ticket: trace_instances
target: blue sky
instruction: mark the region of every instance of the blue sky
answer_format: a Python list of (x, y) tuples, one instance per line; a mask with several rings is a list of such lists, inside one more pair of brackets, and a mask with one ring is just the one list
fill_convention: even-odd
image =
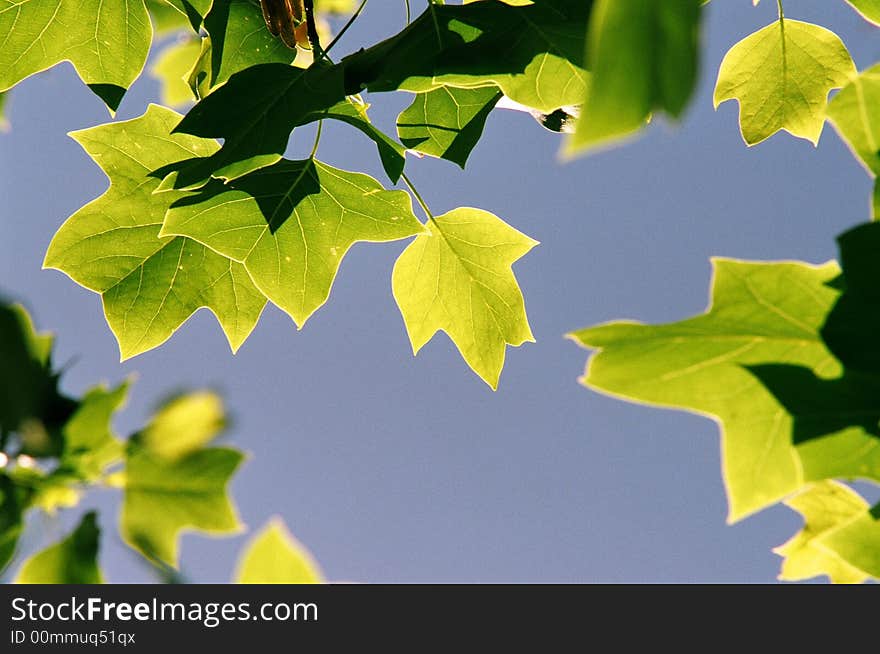
[[(330, 579), (375, 582), (766, 582), (774, 580), (780, 561), (770, 550), (798, 530), (800, 519), (781, 506), (727, 527), (716, 424), (698, 416), (634, 406), (595, 394), (576, 384), (587, 354), (562, 336), (575, 328), (624, 317), (650, 322), (678, 320), (706, 308), (711, 256), (822, 261), (835, 257), (835, 235), (866, 219), (870, 181), (831, 128), (827, 128), (818, 148), (784, 134), (750, 150), (740, 140), (734, 102), (713, 111), (710, 95), (719, 63), (729, 46), (775, 18), (775, 3), (711, 2), (704, 34), (706, 48), (698, 94), (681, 126), (658, 120), (643, 138), (620, 148), (563, 165), (559, 139), (519, 112), (495, 111), (465, 173), (449, 162), (411, 159), (408, 171), (435, 214), (466, 205), (490, 210), (542, 243), (515, 266), (537, 343), (510, 350), (497, 394), (471, 373), (447, 338), (440, 334), (414, 358), (390, 290), (391, 267), (405, 243), (355, 246), (344, 262), (329, 301), (300, 332), (282, 312), (269, 308), (248, 343), (233, 357), (213, 316), (202, 310), (162, 347), (120, 365), (116, 344), (102, 316), (99, 298), (59, 273), (39, 269), (47, 244), (66, 217), (107, 188), (104, 175), (65, 133), (108, 121), (107, 112), (64, 65), (24, 82), (11, 95), (12, 132), (0, 136), (0, 222), (0, 292), (25, 302), (39, 326), (57, 333), (56, 362), (71, 363), (64, 388), (78, 394), (100, 379), (112, 383), (138, 375), (128, 407), (116, 423), (121, 434), (136, 428), (170, 389), (211, 386), (223, 390), (235, 422), (225, 439), (250, 453), (232, 488), (244, 522), (253, 530), (277, 513), (320, 562)], [(842, 34), (860, 69), (880, 59), (876, 32), (840, 1), (788, 3), (788, 16), (817, 22)], [(216, 540), (188, 533), (182, 540), (182, 568), (187, 580), (227, 581), (246, 535)], [(117, 540), (118, 494), (108, 491), (91, 495), (86, 506), (99, 506), (105, 533), (102, 562), (110, 581), (150, 581), (150, 571)], [(318, 157), (334, 165), (384, 178), (370, 143), (343, 125), (326, 128)], [(338, 48), (352, 50), (395, 32), (403, 21), (403, 3), (373, 2)], [(79, 516), (75, 512), (56, 520), (34, 519), (23, 543), (30, 551), (60, 536)], [(137, 117), (157, 94), (156, 83), (145, 75), (124, 99), (118, 118)], [(390, 132), (407, 96), (371, 96), (373, 119)], [(313, 135), (305, 128), (291, 140), (290, 156), (309, 151)]]

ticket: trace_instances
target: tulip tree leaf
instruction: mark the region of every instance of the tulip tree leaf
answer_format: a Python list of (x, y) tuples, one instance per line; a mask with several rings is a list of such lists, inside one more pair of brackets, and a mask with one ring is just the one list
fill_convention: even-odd
[(721, 427), (723, 471), (728, 494), (730, 521), (734, 521), (782, 499), (802, 486), (804, 473), (793, 440), (796, 420), (750, 368), (763, 364), (797, 366), (821, 373), (823, 378), (833, 378), (843, 371), (820, 337), (820, 329), (840, 293), (827, 284), (840, 274), (835, 262), (816, 267), (798, 263), (756, 263), (715, 259), (711, 304), (706, 313), (677, 323), (653, 326), (630, 322), (617, 322), (581, 330), (570, 335), (579, 344), (599, 351), (590, 358), (582, 384), (601, 392), (649, 405), (682, 409), (718, 418)]
[[(868, 503), (847, 486), (833, 481), (825, 481), (810, 485), (785, 501), (786, 505), (804, 517), (804, 528), (784, 544), (773, 550), (784, 558), (779, 578), (786, 581), (799, 581), (825, 575), (834, 583), (860, 583), (866, 580), (870, 575), (849, 563), (823, 544), (823, 538), (847, 523), (866, 514), (868, 510)], [(880, 540), (873, 547), (880, 547)]]
[(180, 116), (169, 109), (153, 106), (140, 118), (83, 130), (72, 135), (110, 177), (110, 187), (104, 195), (72, 215), (56, 234), (49, 247), (44, 265), (64, 272), (76, 282), (102, 295), (106, 318), (117, 339), (123, 360), (164, 343), (198, 308), (207, 307), (216, 315), (234, 352), (241, 345), (257, 323), (266, 301), (241, 265), (219, 255), (193, 240), (177, 237), (160, 239), (159, 232), (168, 207), (183, 194), (176, 192), (153, 193), (160, 181), (147, 175), (160, 166), (183, 158), (208, 155), (219, 147), (215, 143), (185, 135), (168, 135)]
[(323, 583), (323, 575), (310, 553), (291, 535), (282, 521), (276, 518), (270, 521), (250, 542), (242, 553), (237, 566), (236, 583), (247, 584), (314, 584)]
[(423, 228), (413, 213), (409, 195), (402, 191), (387, 191), (375, 180), (365, 175), (337, 169), (313, 159), (301, 161), (285, 160), (224, 185), (217, 182), (174, 204), (168, 212), (162, 234), (188, 237), (243, 265), (259, 289), (274, 303), (290, 315), (299, 327), (325, 302), (342, 259), (350, 247), (357, 241), (383, 242), (401, 239), (422, 232)]
[(4, 471), (0, 469), (0, 572), (6, 567), (14, 556), (19, 538), (23, 529), (23, 515), (30, 499), (31, 491), (16, 484), (12, 478)]
[(16, 580), (17, 583), (30, 584), (103, 584), (103, 577), (98, 566), (98, 559), (100, 533), (95, 512), (90, 512), (85, 515), (80, 523), (69, 536), (60, 542), (45, 549), (29, 558), (23, 565)]
[(872, 175), (880, 175), (880, 63), (861, 73), (835, 95), (829, 104), (827, 111), (829, 119), (844, 140)]
[(853, 7), (867, 20), (877, 25), (880, 25), (880, 0), (846, 0)]
[(722, 61), (714, 93), (715, 107), (728, 100), (738, 100), (740, 105), (740, 126), (743, 138), (748, 145), (756, 144), (783, 130), (817, 144), (822, 131), (828, 94), (833, 89), (843, 86), (855, 72), (855, 66), (844, 44), (836, 34), (820, 26), (786, 18), (775, 22), (747, 37), (732, 47)]
[(398, 135), (406, 147), (421, 153), (449, 160), (464, 168), (468, 157), (480, 138), (489, 114), (503, 95), (496, 87), (466, 89), (444, 86), (431, 91), (416, 94), (412, 104), (399, 115), (397, 122)]
[(29, 76), (52, 67), (63, 61), (70, 61), (83, 81), (113, 110), (117, 108), (126, 90), (140, 74), (146, 61), (152, 38), (152, 29), (144, 0), (116, 0), (110, 3), (99, 0), (1, 0), (0, 6), (0, 91), (7, 90)]
[(399, 257), (394, 267), (392, 278), (393, 293), (402, 314), (415, 355), (440, 329), (448, 334), (468, 364), (491, 388), (496, 389), (504, 362), (507, 345), (517, 346), (534, 340), (526, 315), (523, 297), (511, 269), (512, 264), (535, 246), (537, 242), (514, 229), (492, 214), (478, 209), (460, 208), (429, 220), (428, 233), (416, 238)]
[(633, 0), (626, 2), (611, 0), (597, 0), (589, 24), (587, 42), (587, 60), (591, 73), (589, 90), (586, 94), (582, 115), (568, 148), (570, 152), (597, 146), (628, 136), (645, 126), (654, 110), (663, 110), (676, 119), (680, 117), (693, 93), (697, 80), (698, 36), (701, 11), (699, 0), (673, 0), (665, 2), (650, 0)]

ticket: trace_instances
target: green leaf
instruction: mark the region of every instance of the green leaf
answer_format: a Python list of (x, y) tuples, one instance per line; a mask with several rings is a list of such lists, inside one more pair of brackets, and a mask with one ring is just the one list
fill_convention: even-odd
[(880, 25), (880, 0), (846, 0), (852, 6), (867, 20), (877, 25)]
[(867, 513), (868, 505), (860, 496), (845, 485), (831, 480), (810, 485), (785, 501), (786, 505), (803, 516), (805, 525), (802, 530), (786, 543), (773, 550), (784, 558), (779, 579), (787, 581), (799, 581), (826, 574), (833, 583), (862, 583), (870, 575), (853, 566), (823, 545), (822, 538), (842, 525)]
[(590, 358), (582, 384), (617, 397), (650, 405), (683, 409), (718, 418), (721, 427), (723, 472), (728, 495), (730, 521), (735, 521), (776, 502), (800, 488), (804, 481), (803, 464), (792, 441), (797, 420), (750, 368), (763, 364), (798, 366), (820, 373), (825, 380), (842, 374), (841, 366), (822, 341), (819, 331), (840, 293), (828, 284), (840, 274), (835, 262), (816, 267), (798, 263), (751, 263), (717, 258), (710, 306), (706, 313), (677, 323), (653, 326), (630, 322), (611, 323), (575, 332), (570, 336), (583, 346), (600, 350)]
[(534, 342), (520, 289), (511, 269), (512, 264), (535, 246), (537, 242), (514, 229), (492, 214), (474, 208), (459, 208), (441, 216), (434, 217), (427, 225), (429, 232), (416, 238), (397, 260), (392, 275), (393, 293), (402, 314), (415, 355), (440, 329), (447, 333), (471, 368), (492, 388), (496, 389), (504, 362), (507, 345), (518, 346), (525, 342)]
[(827, 96), (832, 89), (842, 87), (855, 72), (855, 66), (844, 44), (836, 34), (817, 25), (784, 18), (773, 23), (744, 39), (732, 47), (722, 61), (714, 93), (715, 107), (728, 100), (737, 99), (740, 105), (740, 125), (743, 138), (748, 145), (754, 145), (783, 130), (817, 144), (823, 128)]
[(241, 555), (237, 567), (235, 583), (246, 584), (316, 584), (323, 583), (323, 575), (310, 553), (290, 534), (282, 520), (275, 518), (268, 523), (250, 542)]
[(855, 518), (828, 531), (820, 537), (819, 542), (822, 547), (851, 566), (864, 571), (876, 580), (880, 578), (880, 505), (875, 505), (872, 509), (863, 512)]
[(150, 70), (151, 75), (160, 81), (160, 97), (162, 104), (173, 107), (182, 107), (194, 102), (195, 98), (187, 79), (190, 71), (201, 54), (201, 40), (193, 38), (189, 38), (173, 43), (162, 50)]
[(549, 113), (561, 107), (582, 102), (586, 89), (587, 74), (582, 67), (586, 27), (592, 3), (581, 0), (543, 0), (527, 6), (513, 6), (498, 2), (482, 2), (462, 6), (431, 4), (425, 12), (398, 34), (372, 47), (342, 59), (349, 94), (366, 88), (372, 91), (405, 90), (415, 92), (427, 92), (442, 86), (466, 88), (496, 86), (515, 102)]
[(213, 448), (197, 450), (179, 459), (166, 459), (134, 442), (129, 450), (124, 478), (124, 496), (120, 524), (121, 534), (126, 543), (150, 559), (163, 562), (176, 568), (178, 564), (180, 532), (185, 529), (218, 535), (238, 533), (242, 528), (227, 489), (230, 479), (243, 460), (242, 452), (228, 448)]
[(19, 538), (23, 529), (23, 515), (28, 503), (30, 492), (15, 483), (13, 479), (4, 471), (0, 469), (0, 572), (6, 567), (14, 556)]
[(0, 11), (0, 91), (7, 90), (29, 76), (52, 67), (63, 61), (70, 61), (83, 81), (115, 112), (126, 90), (139, 75), (146, 61), (152, 38), (152, 28), (143, 0), (118, 0), (106, 3), (101, 0), (2, 0)]
[(218, 149), (216, 143), (183, 135), (168, 134), (180, 115), (163, 107), (151, 106), (141, 118), (100, 126), (72, 134), (108, 175), (111, 185), (106, 193), (71, 216), (52, 239), (43, 266), (62, 271), (82, 286), (101, 294), (107, 320), (118, 341), (123, 360), (162, 344), (198, 309), (205, 306), (216, 315), (234, 352), (255, 327), (266, 301), (242, 266), (191, 240), (182, 238), (158, 237), (167, 209), (184, 194), (177, 192), (154, 193), (160, 180), (148, 177), (150, 171), (174, 161), (194, 156), (206, 156)]
[(115, 437), (111, 424), (111, 419), (124, 403), (128, 392), (128, 384), (124, 383), (111, 391), (101, 386), (92, 389), (80, 400), (80, 406), (63, 428), (64, 440), (64, 447), (59, 463), (59, 469), (75, 474), (78, 478), (87, 481), (95, 481), (111, 466), (121, 461), (123, 453), (123, 443)]
[(880, 174), (880, 63), (868, 69), (852, 79), (829, 103), (827, 113), (830, 121), (858, 159), (864, 164), (870, 174), (875, 175)]
[(228, 80), (231, 75), (257, 64), (273, 62), (287, 64), (293, 63), (297, 53), (271, 34), (266, 28), (259, 4), (248, 0), (216, 0), (204, 21), (204, 25), (210, 44), (210, 55), (193, 71), (196, 76), (204, 75), (205, 79), (202, 94), (206, 95), (212, 89)]
[(339, 120), (357, 128), (376, 143), (384, 168), (393, 182), (398, 180), (404, 167), (404, 149), (373, 126), (366, 114), (366, 106), (357, 98), (345, 98), (339, 69), (311, 68), (306, 70), (282, 64), (262, 64), (233, 75), (226, 84), (193, 107), (174, 131), (208, 137), (224, 138), (223, 148), (211, 157), (184, 161), (163, 171), (170, 176), (163, 184), (163, 188), (195, 189), (203, 186), (212, 177), (230, 181), (280, 161), (291, 133), (298, 126), (324, 119)]
[(7, 115), (8, 111), (8, 105), (9, 93), (0, 93), (0, 133), (9, 131), (10, 127), (10, 123)]
[(374, 179), (362, 174), (343, 171), (312, 159), (303, 161), (283, 161), (226, 184), (215, 182), (198, 193), (176, 202), (168, 212), (162, 234), (186, 236), (243, 265), (261, 293), (290, 315), (299, 327), (326, 301), (342, 259), (350, 247), (358, 241), (380, 242), (397, 240), (423, 232), (423, 227), (413, 214), (409, 195), (402, 191), (387, 191)]
[(171, 32), (183, 29), (187, 29), (191, 27), (191, 23), (181, 5), (174, 5), (166, 0), (145, 0), (146, 6), (153, 24), (154, 29), (157, 36), (162, 36)]
[(444, 86), (428, 92), (416, 94), (413, 103), (398, 116), (397, 125), (399, 138), (406, 147), (421, 153), (449, 160), (464, 168), (468, 157), (480, 138), (489, 114), (503, 95), (496, 87), (466, 89)]
[(176, 460), (200, 449), (213, 440), (226, 425), (226, 419), (222, 401), (216, 393), (208, 391), (201, 391), (182, 395), (166, 403), (157, 413), (141, 435), (144, 444), (147, 449), (165, 459)]
[(29, 315), (21, 306), (0, 304), (0, 432), (4, 437), (18, 431), (21, 441), (22, 453), (37, 456), (57, 454), (61, 446), (60, 429), (77, 407), (77, 403), (61, 394), (58, 389), (59, 376), (52, 371), (51, 358), (52, 336), (36, 333)]
[(15, 583), (30, 584), (102, 584), (103, 579), (97, 560), (99, 550), (100, 530), (97, 524), (96, 512), (88, 512), (84, 517), (76, 529), (64, 540), (41, 551), (24, 562)]
[(676, 119), (680, 117), (692, 95), (697, 81), (700, 10), (699, 0), (675, 0), (660, 2), (653, 0), (631, 0), (625, 3), (614, 0), (597, 0), (590, 20), (587, 41), (587, 62), (592, 75), (583, 110), (575, 134), (568, 143), (568, 152), (573, 153), (627, 137), (645, 126), (654, 111), (663, 110)]

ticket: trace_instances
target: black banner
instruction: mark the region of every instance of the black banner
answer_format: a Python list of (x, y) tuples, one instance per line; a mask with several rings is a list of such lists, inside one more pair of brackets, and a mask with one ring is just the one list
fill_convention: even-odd
[(143, 652), (193, 651), (193, 647), (220, 647), (220, 651), (270, 651), (274, 649), (336, 652), (338, 647), (381, 646), (409, 647), (411, 652), (441, 646), (469, 651), (479, 642), (554, 651), (589, 649), (607, 650), (598, 643), (611, 642), (615, 651), (637, 643), (678, 644), (704, 639), (707, 632), (715, 642), (760, 633), (785, 633), (788, 639), (808, 636), (817, 644), (809, 625), (867, 624), (876, 589), (834, 588), (823, 586), (423, 585), (326, 585), (322, 586), (170, 585), (44, 586), (4, 585), (0, 594), (5, 631), (0, 636), (0, 652), (79, 649)]

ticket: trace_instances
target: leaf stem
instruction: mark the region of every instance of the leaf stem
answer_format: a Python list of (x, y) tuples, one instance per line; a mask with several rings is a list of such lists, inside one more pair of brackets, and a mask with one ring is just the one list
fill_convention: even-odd
[(332, 40), (325, 50), (324, 49), (322, 54), (326, 57), (327, 53), (331, 50), (356, 20), (359, 16), (367, 4), (367, 0), (363, 0), (358, 8), (355, 12), (354, 12), (346, 23)]
[(426, 215), (429, 221), (434, 222), (434, 217), (426, 203), (411, 181), (405, 173), (401, 173), (401, 178), (417, 200), (422, 209)]
[(411, 22), (411, 9), (409, 0), (404, 0), (406, 11), (406, 23), (408, 26)]
[(315, 139), (309, 158), (310, 160), (314, 158), (317, 152), (321, 137), (322, 133), (323, 123), (323, 118), (317, 122), (318, 124)]
[(785, 18), (782, 0), (777, 0), (778, 11), (778, 15), (781, 23)]
[(317, 29), (314, 6), (314, 0), (304, 0), (305, 14), (307, 26), (307, 31), (308, 37), (313, 53), (313, 57), (316, 62), (323, 57), (323, 51), (320, 42), (320, 38)]

